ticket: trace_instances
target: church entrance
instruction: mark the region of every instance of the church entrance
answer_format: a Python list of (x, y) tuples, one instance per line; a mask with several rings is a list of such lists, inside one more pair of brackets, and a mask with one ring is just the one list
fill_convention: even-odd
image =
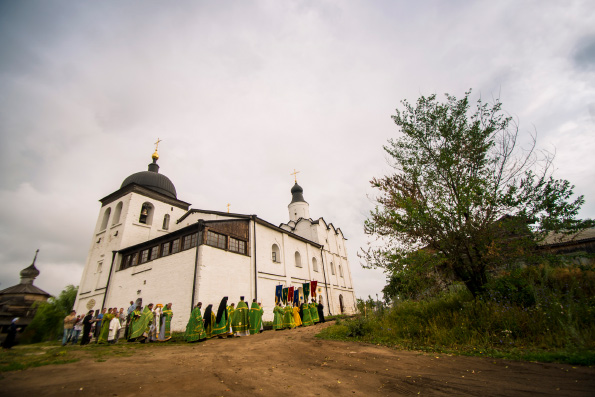
[(343, 297), (340, 293), (339, 297), (340, 309), (341, 314), (345, 313), (344, 312), (344, 306)]

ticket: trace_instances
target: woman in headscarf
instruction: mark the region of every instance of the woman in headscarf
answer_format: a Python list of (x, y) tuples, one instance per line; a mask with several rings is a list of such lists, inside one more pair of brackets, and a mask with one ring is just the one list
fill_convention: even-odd
[(212, 332), (213, 336), (219, 336), (217, 337), (222, 338), (229, 333), (229, 319), (228, 314), (227, 303), (228, 297), (224, 297), (221, 301), (218, 309), (216, 319), (213, 328)]
[(17, 327), (17, 323), (19, 319), (20, 318), (16, 317), (12, 321), (9, 327), (7, 335), (3, 343), (2, 342), (2, 347), (6, 349), (9, 349), (16, 344), (15, 339), (16, 341)]
[(206, 334), (207, 338), (211, 338), (213, 336), (212, 333), (213, 326), (215, 322), (215, 315), (212, 310), (213, 305), (209, 304), (206, 309), (204, 315), (204, 327)]
[(83, 333), (81, 341), (81, 346), (84, 345), (88, 344), (90, 342), (91, 334), (91, 330), (93, 323), (93, 310), (89, 310), (89, 311), (83, 320), (83, 328), (82, 333)]

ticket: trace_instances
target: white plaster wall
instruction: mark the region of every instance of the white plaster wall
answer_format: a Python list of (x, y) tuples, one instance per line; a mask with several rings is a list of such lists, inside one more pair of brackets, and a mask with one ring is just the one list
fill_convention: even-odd
[(134, 301), (141, 297), (143, 301), (143, 305), (160, 303), (164, 305), (171, 302), (174, 315), (171, 328), (175, 331), (184, 331), (191, 312), (191, 304), (194, 268), (196, 253), (196, 248), (193, 248), (119, 271), (114, 271), (110, 284), (108, 295), (106, 299), (105, 307), (121, 307), (128, 309), (130, 301)]
[(244, 296), (246, 302), (252, 303), (253, 296), (253, 273), (251, 270), (251, 258), (247, 256), (234, 253), (205, 245), (199, 247), (199, 273), (197, 279), (197, 295), (196, 302), (201, 301), (204, 309), (209, 304), (213, 304), (213, 310), (217, 310), (220, 302), (224, 296), (228, 296), (228, 304), (236, 303), (240, 300), (240, 296)]

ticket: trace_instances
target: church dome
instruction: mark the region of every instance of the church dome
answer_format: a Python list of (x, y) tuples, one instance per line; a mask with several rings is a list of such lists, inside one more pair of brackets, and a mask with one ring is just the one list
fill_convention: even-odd
[(303, 188), (297, 184), (297, 181), (291, 190), (292, 198), (291, 204), (292, 203), (299, 202), (305, 202), (305, 200), (303, 196)]
[(38, 269), (36, 268), (34, 264), (31, 264), (30, 266), (24, 269), (20, 272), (20, 277), (22, 278), (33, 279), (37, 277), (40, 273)]
[(143, 171), (135, 173), (127, 177), (122, 183), (121, 188), (134, 183), (173, 198), (177, 200), (177, 193), (174, 185), (168, 177), (158, 172), (159, 168), (156, 156), (153, 156), (153, 163), (149, 164), (148, 171)]

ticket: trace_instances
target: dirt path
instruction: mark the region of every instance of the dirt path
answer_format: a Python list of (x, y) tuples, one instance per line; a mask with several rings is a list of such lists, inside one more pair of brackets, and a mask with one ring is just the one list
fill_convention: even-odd
[(121, 396), (185, 396), (232, 396), (247, 395), (266, 396), (289, 393), (302, 396), (353, 395), (367, 396), (379, 395), (520, 396), (593, 396), (595, 392), (595, 368), (575, 367), (559, 364), (524, 363), (501, 360), (399, 351), (383, 347), (355, 343), (317, 340), (314, 336), (323, 325), (301, 329), (278, 331), (270, 331), (254, 336), (223, 340), (213, 339), (199, 344), (159, 346), (149, 345), (130, 357), (113, 357), (102, 363), (87, 359), (73, 364), (47, 366), (6, 373), (0, 383), (0, 396), (68, 396), (72, 395)]

